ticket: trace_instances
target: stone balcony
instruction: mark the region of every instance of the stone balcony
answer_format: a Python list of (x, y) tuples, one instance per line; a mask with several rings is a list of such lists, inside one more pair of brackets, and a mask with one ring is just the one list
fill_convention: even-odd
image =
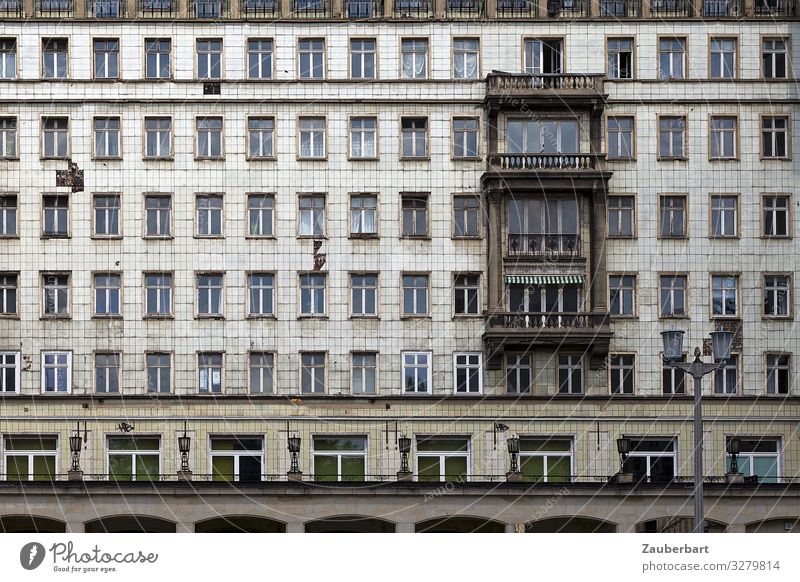
[(591, 110), (602, 110), (605, 97), (603, 80), (604, 74), (516, 74), (493, 71), (487, 75), (485, 105), (490, 109), (515, 109), (525, 107), (546, 107), (587, 108)]
[(561, 192), (573, 193), (579, 191), (587, 192), (603, 190), (605, 182), (610, 178), (612, 173), (604, 169), (605, 155), (590, 153), (541, 154), (537, 153), (492, 153), (487, 156), (487, 168), (481, 180), (485, 190), (540, 192), (554, 193)]

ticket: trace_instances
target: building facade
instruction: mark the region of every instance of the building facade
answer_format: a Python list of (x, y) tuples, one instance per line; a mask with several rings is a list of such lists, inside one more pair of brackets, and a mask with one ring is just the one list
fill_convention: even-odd
[[(304, 530), (433, 531), (674, 531), (691, 512), (692, 446), (690, 381), (663, 364), (660, 331), (679, 327), (708, 356), (707, 333), (721, 327), (735, 332), (734, 354), (704, 385), (704, 437), (709, 529), (733, 531), (797, 530), (800, 526), (796, 299), (799, 118), (797, 5), (789, 0), (606, 0), (548, 2), (272, 0), (10, 0), (0, 5), (0, 348), (2, 387), (0, 486), (3, 530), (128, 531)], [(732, 439), (738, 438), (744, 484), (724, 485)], [(632, 447), (622, 470), (635, 476), (633, 485), (608, 480), (621, 470), (616, 440), (625, 437)], [(70, 480), (70, 437), (79, 436), (81, 481)], [(519, 438), (518, 482), (510, 481), (509, 438)], [(296, 467), (286, 443), (299, 436)], [(178, 438), (189, 436), (189, 453), (182, 460)]]

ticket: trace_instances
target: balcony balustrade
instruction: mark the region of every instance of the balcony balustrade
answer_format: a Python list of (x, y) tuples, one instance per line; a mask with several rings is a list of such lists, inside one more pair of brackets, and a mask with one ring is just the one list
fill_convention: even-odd
[(543, 259), (578, 258), (582, 257), (580, 235), (576, 234), (508, 234), (507, 256), (516, 257), (527, 257)]
[(394, 0), (393, 9), (393, 16), (396, 18), (433, 18), (433, 2), (426, 0)]
[(484, 4), (482, 0), (444, 0), (445, 17), (450, 18), (477, 18), (484, 15)]
[(329, 18), (332, 16), (330, 0), (293, 0), (292, 5), (292, 17), (298, 19), (316, 19)]
[(658, 18), (676, 18), (691, 17), (693, 14), (693, 4), (691, 0), (651, 0), (651, 16)]
[(22, 0), (0, 0), (0, 16), (13, 18), (16, 17), (20, 17), (24, 16), (24, 8)]
[(742, 0), (704, 0), (703, 5), (703, 16), (711, 18), (730, 18), (743, 16), (743, 7)]
[(73, 0), (36, 0), (34, 7), (35, 15), (41, 17), (51, 17), (64, 18), (74, 16), (74, 4)]
[(379, 0), (346, 0), (345, 4), (346, 12), (346, 16), (351, 19), (368, 19), (382, 16), (383, 12), (383, 3)]
[(794, 0), (755, 0), (754, 5), (754, 16), (759, 17), (790, 17), (795, 15), (794, 9)]
[(127, 4), (122, 0), (89, 0), (86, 5), (86, 16), (100, 19), (114, 19), (121, 18), (126, 16), (126, 8)]
[(280, 0), (240, 0), (240, 16), (244, 18), (266, 18), (268, 19), (280, 17)]
[(641, 0), (601, 0), (600, 5), (600, 16), (604, 18), (636, 18), (641, 16)]
[(520, 170), (527, 171), (534, 170), (592, 170), (599, 169), (598, 156), (594, 154), (551, 153), (545, 154), (511, 153), (504, 154), (492, 154), (488, 156), (488, 163), (493, 171)]
[(497, 0), (497, 18), (532, 18), (537, 16), (538, 12), (538, 6), (536, 1), (528, 0)]

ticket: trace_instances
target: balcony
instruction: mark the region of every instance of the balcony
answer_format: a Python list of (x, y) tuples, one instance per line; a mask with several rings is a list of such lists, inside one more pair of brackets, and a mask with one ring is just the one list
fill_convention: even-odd
[(582, 258), (581, 243), (580, 235), (576, 234), (508, 234), (507, 256), (517, 258), (529, 258), (543, 260), (574, 259)]
[(174, 18), (177, 14), (177, 0), (137, 0), (137, 12), (139, 17), (144, 18)]
[(600, 16), (606, 18), (638, 18), (641, 14), (641, 0), (601, 0), (600, 5)]
[(658, 18), (676, 18), (691, 17), (693, 14), (693, 6), (691, 0), (651, 0), (651, 17)]
[(536, 1), (524, 0), (497, 0), (497, 18), (535, 18), (538, 14), (538, 7)]
[(547, 0), (547, 16), (554, 18), (580, 18), (588, 16), (588, 0)]
[(493, 154), (488, 157), (489, 166), (501, 171), (508, 170), (520, 170), (524, 171), (535, 170), (594, 170), (600, 167), (599, 161), (602, 157), (594, 154), (562, 154), (556, 153), (542, 154), (512, 153), (510, 154)]
[(0, 16), (8, 18), (23, 17), (24, 15), (23, 4), (23, 0), (0, 0)]
[(605, 184), (613, 174), (603, 168), (604, 156), (590, 153), (565, 154), (551, 153), (547, 154), (509, 153), (487, 155), (487, 171), (482, 175), (481, 182), (484, 190), (492, 190), (510, 193), (519, 192), (552, 194), (584, 192), (589, 193), (605, 188)]
[(743, 9), (742, 0), (704, 0), (703, 5), (703, 16), (710, 18), (733, 18), (743, 16)]
[(755, 0), (754, 5), (754, 16), (759, 17), (789, 17), (794, 16), (794, 9), (793, 11), (794, 0)]
[(59, 18), (72, 17), (74, 14), (74, 5), (73, 0), (36, 0), (35, 5), (35, 15), (39, 17), (55, 17)]
[(190, 13), (193, 17), (199, 19), (214, 20), (224, 18), (228, 16), (228, 4), (226, 0), (192, 0), (191, 4)]
[(330, 0), (292, 0), (292, 12), (291, 17), (299, 19), (318, 19), (329, 18), (332, 16)]
[(464, 18), (469, 19), (484, 16), (484, 4), (482, 0), (445, 0), (445, 17), (460, 19)]
[(121, 0), (89, 0), (86, 6), (87, 12), (87, 16), (91, 18), (104, 19), (116, 19), (126, 16), (126, 3)]
[(426, 0), (394, 0), (393, 7), (393, 16), (396, 18), (411, 18), (424, 19), (433, 17), (433, 2)]
[(240, 0), (240, 14), (242, 18), (269, 19), (278, 18), (280, 15), (280, 0)]
[(561, 109), (574, 109), (578, 108), (603, 109), (605, 97), (604, 93), (603, 74), (520, 74), (492, 72), (487, 77), (487, 86), (485, 104), (488, 109), (520, 109), (524, 105), (530, 108), (551, 107)]
[(351, 19), (367, 19), (380, 17), (383, 13), (383, 2), (379, 0), (346, 0), (345, 4), (346, 12), (346, 16)]

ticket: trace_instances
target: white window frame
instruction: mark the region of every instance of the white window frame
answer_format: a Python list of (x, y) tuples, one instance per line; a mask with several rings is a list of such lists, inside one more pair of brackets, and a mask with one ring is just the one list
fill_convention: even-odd
[(575, 474), (575, 439), (571, 436), (551, 435), (553, 436), (541, 436), (527, 435), (519, 439), (523, 441), (561, 441), (569, 443), (569, 451), (552, 451), (548, 450), (530, 451), (526, 451), (520, 450), (519, 457), (519, 462), (521, 467), (524, 458), (542, 458), (542, 479), (536, 481), (544, 483), (551, 482), (559, 483), (564, 482), (559, 480), (553, 481), (548, 481), (549, 466), (550, 458), (558, 458), (569, 457), (570, 467), (570, 478)]
[[(118, 116), (98, 116), (93, 118), (92, 122), (93, 126), (93, 153), (95, 158), (100, 159), (118, 159), (122, 158), (120, 137), (121, 133), (121, 118)], [(109, 153), (113, 150), (117, 153)]]
[[(93, 237), (116, 238), (121, 236), (122, 217), (121, 214), (122, 208), (121, 199), (121, 195), (117, 193), (96, 193), (92, 197)], [(99, 206), (97, 204), (100, 199), (116, 202), (115, 206), (111, 205)], [(112, 231), (111, 226), (113, 222), (111, 218), (116, 212), (116, 230)]]
[[(320, 272), (314, 272), (310, 273), (299, 273), (299, 290), (300, 294), (299, 313), (300, 317), (324, 317), (327, 313), (327, 286), (328, 278), (326, 273)], [(322, 296), (322, 312), (318, 312), (315, 308), (320, 293)], [(305, 285), (303, 281), (303, 277), (321, 277), (322, 283), (320, 284), (312, 279), (308, 279)], [(307, 294), (309, 310), (304, 312), (303, 299), (303, 294)]]
[[(223, 195), (214, 193), (204, 193), (195, 195), (195, 234), (197, 237), (214, 238), (219, 238), (224, 236), (224, 199)], [(219, 214), (219, 231), (215, 232), (213, 228), (215, 214)]]
[[(95, 352), (94, 357), (93, 373), (94, 377), (94, 392), (97, 394), (121, 394), (123, 391), (122, 356), (121, 352), (109, 352), (104, 351), (100, 352)], [(109, 390), (110, 384), (110, 377), (108, 370), (116, 370), (117, 391), (113, 391)], [(104, 368), (106, 376), (105, 385), (102, 391), (98, 381), (98, 369)], [(99, 359), (103, 357), (116, 357), (116, 367), (107, 364), (101, 366)]]
[[(168, 352), (160, 352), (154, 351), (145, 353), (145, 387), (146, 393), (151, 395), (166, 394), (172, 393), (174, 384), (172, 360), (172, 354)], [(148, 360), (151, 356), (159, 358), (166, 356), (167, 360), (167, 366), (163, 366), (160, 361), (156, 361), (156, 365), (149, 365)], [(162, 377), (161, 371), (165, 368), (168, 370), (168, 380), (169, 384), (167, 390), (163, 390), (163, 385), (161, 381)], [(156, 370), (156, 383), (155, 390), (150, 390), (149, 378), (151, 369)]]
[[(470, 481), (472, 440), (470, 436), (460, 436), (438, 435), (434, 438), (418, 436), (415, 440), (415, 445), (416, 453), (414, 459), (414, 474), (417, 480), (419, 480), (419, 457), (438, 457), (439, 469), (440, 469), (439, 482), (446, 482), (446, 473), (445, 462), (448, 457), (466, 458), (466, 480)], [(466, 451), (418, 451), (418, 444), (420, 440), (466, 440), (467, 444)]]
[[(327, 383), (327, 353), (320, 351), (304, 351), (299, 353), (300, 367), (300, 394), (325, 394), (328, 388)], [(307, 374), (311, 382), (308, 390), (305, 389), (304, 378)], [(322, 364), (316, 362), (317, 357), (322, 357)], [(314, 358), (306, 364), (305, 357)], [(316, 390), (316, 387), (321, 384), (322, 390)]]
[[(219, 352), (203, 351), (196, 354), (197, 368), (196, 386), (198, 394), (206, 395), (225, 394), (225, 356), (224, 352)], [(219, 365), (213, 363), (210, 359), (219, 357)], [(203, 391), (203, 379), (204, 373), (206, 376), (206, 389)], [(205, 363), (200, 360), (204, 358), (209, 358)], [(218, 385), (219, 389), (214, 391), (215, 385)], [(214, 380), (215, 374), (219, 380)]]
[[(352, 38), (349, 40), (350, 74), (350, 79), (376, 79), (378, 74), (377, 57), (377, 38)], [(373, 42), (373, 47), (371, 51), (363, 48), (363, 44), (359, 45), (359, 48), (354, 48), (354, 43), (364, 43), (367, 42)], [(373, 75), (369, 76), (365, 74), (366, 66), (369, 60), (371, 60)], [(358, 71), (362, 74), (356, 75), (356, 68), (353, 64), (358, 63)]]
[[(254, 160), (275, 159), (275, 118), (270, 116), (253, 116), (247, 118), (247, 159)], [(264, 127), (254, 127), (255, 124), (262, 123), (266, 124), (268, 122), (269, 125)], [(257, 151), (253, 151), (254, 137), (257, 145)]]
[[(531, 352), (521, 353), (512, 353), (506, 352), (504, 359), (505, 367), (504, 380), (506, 387), (505, 393), (518, 395), (525, 394), (531, 394), (534, 382), (533, 373), (533, 360)], [(514, 391), (510, 390), (509, 377), (513, 374), (515, 379), (515, 383), (518, 389)], [(521, 376), (527, 370), (528, 382), (523, 385)], [(508, 361), (513, 359), (513, 363)]]
[[(350, 194), (350, 236), (361, 237), (378, 237), (378, 198), (377, 194), (367, 193)], [(369, 201), (372, 205), (365, 205), (363, 201)], [(373, 225), (372, 229), (368, 229), (369, 222)], [(354, 206), (354, 201), (359, 201), (359, 204)], [(371, 213), (372, 217), (371, 221), (367, 217)]]
[[(259, 476), (259, 481), (263, 480), (266, 458), (266, 444), (262, 435), (209, 435), (208, 440), (208, 467), (213, 476), (213, 461), (214, 457), (233, 457), (233, 482), (240, 482), (241, 477), (240, 472), (240, 457), (256, 457), (260, 456), (261, 472)], [(214, 439), (238, 440), (236, 441), (249, 440), (261, 440), (261, 450), (226, 450), (214, 451), (213, 446)]]
[[(219, 318), (224, 317), (225, 311), (225, 277), (224, 273), (218, 272), (202, 272), (195, 275), (196, 298), (196, 315), (199, 317), (214, 317)], [(208, 311), (201, 311), (201, 302), (200, 298), (202, 293), (207, 293), (207, 299)], [(201, 287), (200, 282), (201, 276), (208, 279), (207, 285)], [(214, 301), (215, 290), (219, 291), (219, 298), (218, 303)], [(211, 280), (215, 277), (219, 277), (219, 285)], [(214, 309), (216, 304), (219, 309)]]
[(0, 64), (0, 79), (15, 79), (17, 75), (17, 64), (18, 44), (16, 38), (10, 37), (0, 39)]
[[(349, 156), (353, 159), (377, 159), (377, 118), (374, 116), (358, 116), (356, 117), (351, 117), (349, 126), (350, 147)], [(367, 126), (371, 122), (371, 127)]]
[[(196, 66), (196, 74), (198, 79), (217, 80), (221, 80), (224, 75), (223, 65), (224, 43), (223, 38), (199, 38), (195, 40)], [(219, 42), (219, 50), (212, 50), (212, 43)], [(219, 75), (214, 75), (215, 59), (219, 71)], [(203, 48), (201, 51), (201, 43), (205, 43)]]
[[(483, 392), (483, 363), (482, 352), (455, 352), (453, 355), (453, 391), (454, 395), (481, 395)], [(460, 371), (467, 373), (465, 386), (464, 390), (459, 389), (459, 384), (458, 375)], [(470, 378), (470, 373), (477, 370), (477, 386), (474, 386)], [(466, 358), (465, 362), (458, 362), (462, 358)]]
[[(355, 395), (376, 395), (378, 392), (378, 364), (379, 356), (378, 352), (372, 352), (367, 351), (363, 352), (351, 352), (351, 392)], [(374, 359), (374, 363), (364, 363), (364, 357), (370, 357)], [(360, 379), (361, 390), (356, 390), (356, 376)], [(370, 369), (373, 377), (373, 385), (369, 386), (369, 379)], [(362, 358), (362, 365), (357, 367), (356, 362), (357, 358)]]
[[(412, 351), (401, 351), (402, 373), (401, 390), (404, 395), (432, 395), (432, 375), (433, 351), (422, 351), (418, 352)], [(415, 369), (414, 375), (415, 381), (413, 390), (407, 390), (405, 385), (406, 369)], [(424, 374), (425, 390), (419, 390), (419, 386), (421, 377), (421, 373)], [(426, 364), (420, 364), (420, 357), (426, 358)], [(413, 361), (407, 363), (406, 358), (413, 357)]]
[[(636, 354), (632, 353), (615, 353), (609, 355), (609, 390), (611, 395), (635, 395), (637, 392), (637, 370), (636, 372), (637, 361)], [(625, 379), (628, 374), (632, 378), (630, 391), (625, 391)], [(621, 358), (631, 358), (630, 363), (626, 363)], [(618, 364), (614, 362), (615, 357), (620, 359)]]
[[(320, 37), (310, 37), (308, 38), (299, 38), (297, 46), (298, 56), (298, 65), (297, 78), (303, 80), (320, 80), (325, 79), (326, 73), (326, 43), (324, 38)], [(303, 64), (303, 60), (307, 61), (308, 68), (304, 75)]]
[(18, 131), (19, 125), (18, 118), (14, 116), (4, 116), (0, 118), (0, 159), (17, 159), (19, 155), (18, 148)]
[[(19, 293), (20, 289), (19, 285), (20, 277), (20, 272), (0, 272), (0, 316), (5, 317), (19, 317), (19, 304), (20, 300)], [(13, 302), (8, 298), (13, 291)], [(6, 278), (11, 281), (6, 282)]]
[[(252, 351), (248, 353), (248, 394), (275, 394), (275, 354), (271, 352), (259, 351)], [(257, 387), (252, 380), (257, 377), (258, 381)], [(254, 376), (254, 370), (257, 370), (257, 376)], [(258, 359), (254, 363), (254, 357)]]
[(210, 159), (214, 160), (223, 159), (225, 154), (224, 149), (224, 119), (220, 116), (200, 116), (195, 119), (196, 142), (195, 143), (196, 150), (195, 159)]
[[(249, 272), (246, 274), (247, 280), (247, 313), (248, 317), (275, 317), (275, 299), (276, 295), (275, 274), (272, 272)], [(262, 284), (261, 280), (256, 281), (256, 285), (253, 284), (256, 277), (261, 278), (268, 277), (272, 280), (270, 285)], [(258, 300), (258, 305), (253, 305), (253, 292), (256, 291), (256, 295)], [(269, 302), (265, 301), (265, 294), (269, 292)]]
[[(122, 279), (122, 274), (118, 272), (96, 272), (92, 274), (94, 306), (94, 315), (102, 317), (118, 317), (122, 315), (123, 304), (122, 301), (122, 292), (123, 288)], [(99, 304), (98, 299), (102, 293), (106, 304), (106, 311), (100, 312), (98, 308)], [(109, 310), (115, 290), (116, 292), (116, 299), (118, 311), (114, 312)], [(97, 279), (101, 277), (105, 277), (109, 279), (104, 285), (100, 285)], [(115, 287), (110, 284), (113, 277), (117, 278), (118, 286)]]
[[(357, 457), (363, 459), (365, 476), (369, 476), (368, 467), (368, 462), (369, 440), (367, 435), (334, 435), (314, 434), (311, 439), (312, 445), (311, 455), (312, 459), (312, 478), (316, 480), (316, 457), (317, 455), (337, 458), (337, 482), (342, 482), (342, 457)], [(316, 438), (323, 439), (356, 439), (363, 440), (364, 446), (363, 450), (352, 449), (330, 450), (321, 450), (317, 451), (314, 442)], [(352, 481), (350, 478), (344, 481)]]
[(322, 116), (305, 116), (298, 119), (298, 159), (325, 159), (327, 155), (326, 148), (326, 118)]
[[(248, 228), (247, 237), (264, 238), (271, 238), (275, 236), (274, 231), (275, 207), (275, 198), (274, 194), (268, 193), (247, 193), (247, 220)], [(256, 206), (251, 205), (252, 200), (260, 200), (267, 204)]]
[[(40, 273), (42, 289), (42, 294), (41, 298), (42, 302), (42, 316), (45, 317), (65, 318), (70, 317), (71, 309), (70, 310), (71, 298), (71, 273), (58, 272), (52, 273)], [(66, 303), (62, 312), (60, 303), (58, 301), (58, 290), (64, 287), (66, 287)], [(58, 283), (48, 283), (46, 277), (66, 277), (66, 285), (63, 286)], [(53, 299), (54, 311), (50, 312), (46, 311), (47, 299), (48, 292), (53, 294)]]
[[(586, 381), (584, 365), (584, 355), (576, 353), (561, 353), (557, 355), (557, 374), (556, 378), (557, 384), (557, 395), (581, 395), (585, 393), (585, 385)], [(569, 374), (566, 391), (561, 391), (561, 382), (560, 378), (562, 370), (567, 370)], [(581, 382), (577, 389), (573, 385), (573, 374), (577, 369), (580, 373)], [(562, 357), (569, 358), (568, 362), (562, 364)], [(575, 360), (577, 357), (577, 363)]]
[(427, 38), (400, 38), (400, 53), (401, 79), (428, 79), (428, 63), (429, 43)]
[[(41, 352), (41, 394), (72, 394), (72, 351), (67, 351), (50, 350)], [(66, 374), (66, 390), (62, 391), (56, 389), (50, 390), (46, 390), (46, 369), (55, 369), (57, 370), (65, 366)], [(47, 356), (66, 356), (66, 364), (62, 365), (57, 362), (49, 365), (45, 363)], [(57, 387), (57, 380), (58, 372), (54, 378)]]
[[(20, 352), (10, 351), (0, 351), (0, 395), (4, 395), (21, 394), (21, 388), (20, 383), (21, 381), (21, 356)], [(14, 375), (15, 390), (7, 390), (6, 379), (6, 370), (10, 368), (14, 368)], [(4, 360), (9, 357), (13, 357), (13, 363), (9, 364)]]
[[(793, 383), (792, 378), (792, 354), (784, 352), (767, 352), (764, 354), (765, 376), (765, 393), (771, 396), (788, 396), (792, 394), (792, 387)], [(786, 380), (785, 392), (780, 390), (780, 377), (782, 372), (785, 372)], [(782, 358), (786, 358), (786, 364), (780, 363)]]
[[(367, 272), (369, 273), (350, 273), (350, 287), (351, 315), (354, 317), (360, 317), (373, 318), (378, 316), (378, 298), (379, 276), (377, 273)], [(374, 277), (374, 285), (370, 286), (363, 282), (358, 285), (355, 280), (357, 277), (361, 278)], [(373, 295), (374, 312), (367, 312), (368, 297), (369, 293)], [(356, 312), (356, 297), (360, 294), (360, 301), (362, 309)]]
[[(9, 465), (8, 457), (27, 457), (28, 469), (27, 481), (31, 481), (36, 480), (37, 474), (33, 472), (34, 468), (34, 457), (52, 457), (54, 460), (54, 476), (58, 475), (60, 448), (60, 440), (58, 435), (48, 434), (10, 433), (12, 434), (4, 434), (2, 440), (3, 460), (1, 477), (4, 481), (9, 479), (7, 469)], [(8, 439), (37, 439), (41, 441), (45, 439), (54, 439), (56, 444), (54, 449), (50, 450), (39, 449), (31, 450), (9, 450), (7, 442)]]
[(160, 480), (162, 475), (164, 458), (163, 457), (163, 440), (160, 434), (138, 434), (136, 435), (128, 435), (129, 438), (158, 439), (159, 447), (157, 450), (152, 450), (140, 451), (136, 449), (115, 449), (112, 451), (109, 447), (109, 440), (116, 438), (127, 438), (122, 435), (105, 435), (105, 459), (106, 473), (110, 478), (110, 455), (118, 456), (130, 455), (131, 466), (131, 480), (136, 482), (136, 457), (140, 455), (147, 456), (158, 456), (158, 473), (155, 480)]
[[(120, 57), (121, 53), (120, 48), (120, 38), (94, 38), (92, 44), (92, 71), (94, 79), (120, 79), (121, 74)], [(98, 43), (116, 43), (116, 51), (107, 50), (108, 44), (105, 50), (98, 51)], [(113, 76), (108, 73), (112, 59), (117, 74)], [(98, 57), (102, 57), (102, 62), (101, 71), (97, 69)], [(98, 74), (103, 71), (106, 74)]]
[[(171, 316), (173, 312), (174, 276), (173, 272), (143, 272), (144, 282), (144, 317), (167, 317)], [(151, 306), (148, 297), (150, 289), (156, 292), (156, 298), (155, 311), (150, 310)], [(168, 290), (167, 299), (169, 303), (167, 311), (162, 311), (162, 296), (164, 288)], [(147, 281), (148, 277), (158, 277), (160, 280), (153, 286), (149, 285)], [(169, 276), (169, 285), (164, 285), (162, 279)]]
[[(274, 41), (270, 38), (246, 38), (247, 54), (247, 78), (251, 80), (270, 79), (273, 77), (274, 62)], [(256, 59), (255, 74), (252, 64), (254, 58)], [(251, 43), (257, 43), (254, 49), (251, 45)]]
[[(710, 229), (710, 236), (714, 238), (736, 238), (739, 236), (738, 227), (738, 213), (739, 199), (737, 195), (715, 194), (710, 195), (710, 216), (711, 220)], [(732, 199), (733, 207), (731, 208), (729, 204)]]

